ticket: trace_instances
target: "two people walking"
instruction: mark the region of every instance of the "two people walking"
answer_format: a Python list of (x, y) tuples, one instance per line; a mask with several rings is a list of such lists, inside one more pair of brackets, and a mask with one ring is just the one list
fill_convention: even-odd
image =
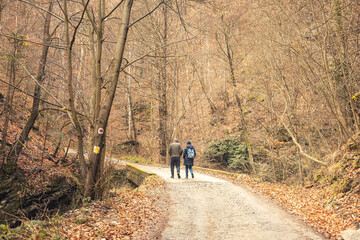
[(179, 142), (177, 138), (175, 138), (173, 142), (173, 143), (170, 144), (169, 149), (169, 153), (171, 160), (170, 164), (171, 172), (171, 178), (174, 178), (174, 167), (176, 167), (177, 173), (178, 178), (181, 178), (180, 173), (180, 158), (183, 154), (184, 164), (186, 168), (185, 174), (186, 172), (186, 180), (188, 177), (188, 172), (190, 171), (192, 178), (194, 178), (194, 175), (192, 167), (194, 164), (194, 159), (196, 156), (196, 152), (194, 147), (192, 146), (190, 141), (187, 142), (187, 145), (184, 150), (181, 148), (181, 144)]

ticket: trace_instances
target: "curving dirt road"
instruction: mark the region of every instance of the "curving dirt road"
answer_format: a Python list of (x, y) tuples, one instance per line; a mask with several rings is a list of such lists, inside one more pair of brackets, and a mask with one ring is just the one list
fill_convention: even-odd
[(173, 240), (229, 239), (264, 240), (280, 240), (323, 239), (320, 235), (307, 228), (304, 224), (293, 217), (268, 200), (260, 196), (253, 193), (249, 190), (233, 183), (195, 172), (195, 179), (184, 179), (184, 169), (181, 170), (182, 179), (170, 179), (170, 168), (143, 166), (138, 165), (142, 168), (154, 173), (162, 177), (167, 183), (170, 197), (170, 201), (168, 223), (162, 234), (162, 239)]

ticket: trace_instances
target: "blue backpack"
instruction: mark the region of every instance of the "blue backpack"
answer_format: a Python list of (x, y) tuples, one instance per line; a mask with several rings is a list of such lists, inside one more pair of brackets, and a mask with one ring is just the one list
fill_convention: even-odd
[(188, 148), (187, 151), (187, 157), (190, 158), (194, 158), (195, 156), (195, 152), (194, 148)]

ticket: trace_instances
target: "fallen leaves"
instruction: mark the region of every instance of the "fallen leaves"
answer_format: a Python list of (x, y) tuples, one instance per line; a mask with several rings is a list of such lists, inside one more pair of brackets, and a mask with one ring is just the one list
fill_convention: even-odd
[(97, 239), (101, 238), (106, 239), (156, 239), (159, 232), (157, 223), (161, 220), (163, 212), (162, 204), (165, 204), (163, 201), (151, 195), (151, 191), (158, 191), (162, 192), (162, 180), (154, 176), (145, 182), (142, 189), (132, 190), (124, 190), (119, 193), (115, 197), (111, 197), (101, 202), (94, 202), (87, 206), (64, 215), (63, 230), (64, 235), (69, 239)]
[(260, 180), (244, 174), (225, 174), (225, 172), (217, 171), (213, 171), (207, 172), (218, 177), (230, 179), (238, 183), (247, 184), (259, 193), (267, 196), (273, 199), (289, 212), (296, 215), (305, 221), (309, 225), (320, 232), (328, 239), (342, 239), (339, 232), (352, 228), (360, 222), (360, 213), (359, 192), (355, 193), (341, 194), (336, 195), (325, 188), (307, 188), (295, 186), (289, 186), (284, 184), (278, 183), (261, 182)]
[(61, 216), (55, 216), (45, 221), (36, 220), (23, 222), (22, 226), (12, 229), (0, 225), (0, 239), (32, 239), (68, 239), (72, 240), (95, 239), (160, 239), (161, 227), (163, 226), (166, 202), (164, 186), (163, 180), (156, 176), (150, 176), (141, 187), (133, 190), (123, 188), (114, 190), (110, 197), (102, 201), (95, 201), (84, 204), (81, 208), (70, 211)]

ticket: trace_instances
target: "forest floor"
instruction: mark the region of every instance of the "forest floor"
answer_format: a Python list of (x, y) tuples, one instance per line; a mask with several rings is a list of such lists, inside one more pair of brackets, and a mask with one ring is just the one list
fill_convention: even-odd
[[(108, 192), (102, 201), (83, 202), (82, 206), (76, 209), (69, 211), (62, 215), (48, 216), (44, 213), (43, 220), (28, 220), (19, 218), (22, 222), (21, 226), (13, 228), (0, 224), (0, 240), (7, 239), (37, 239), (82, 240), (95, 239), (99, 240), (122, 239), (159, 239), (160, 236), (166, 222), (166, 207), (167, 197), (163, 180), (157, 176), (149, 176), (140, 187), (133, 189), (126, 186), (113, 188)], [(119, 166), (120, 169), (126, 166)]]
[[(15, 229), (9, 229), (4, 226), (0, 226), (0, 239), (132, 239), (307, 239), (342, 239), (341, 232), (352, 227), (358, 220), (357, 216), (359, 209), (355, 207), (357, 203), (354, 194), (349, 198), (328, 196), (319, 188), (307, 188), (290, 186), (283, 184), (261, 182), (247, 175), (237, 174), (228, 174), (220, 171), (195, 169), (195, 179), (184, 179), (184, 169), (181, 170), (182, 179), (171, 179), (169, 167), (141, 165), (143, 169), (156, 173), (158, 175), (148, 178), (142, 186), (134, 190), (124, 189), (113, 189), (104, 201), (97, 201), (86, 203), (78, 209), (69, 212), (61, 216), (50, 217), (45, 221), (26, 221), (19, 227)], [(354, 239), (350, 235), (345, 239)]]

